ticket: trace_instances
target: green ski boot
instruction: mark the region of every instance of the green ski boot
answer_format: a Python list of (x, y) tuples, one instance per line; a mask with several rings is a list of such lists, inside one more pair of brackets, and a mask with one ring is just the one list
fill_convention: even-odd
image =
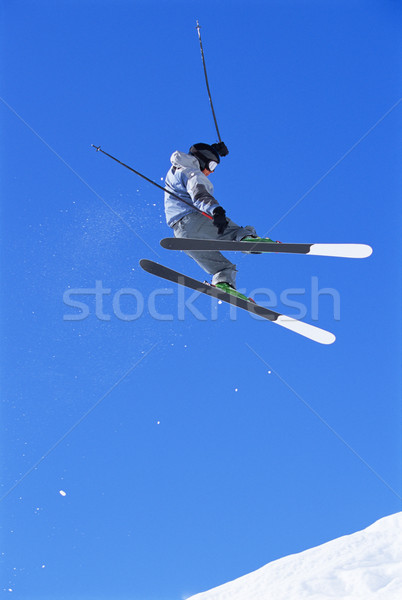
[[(262, 242), (271, 243), (280, 243), (275, 241), (268, 238), (262, 238), (257, 236), (255, 237), (251, 236), (247, 236), (240, 241), (245, 242), (251, 242), (258, 243)], [(247, 254), (262, 254), (262, 252), (256, 251), (245, 251), (242, 253)]]
[(242, 299), (248, 301), (254, 301), (243, 294), (239, 292), (229, 284), (225, 282), (221, 282), (216, 284), (215, 287), (221, 289), (221, 290), (234, 296)]
[(269, 238), (264, 238), (258, 237), (248, 236), (241, 239), (242, 242), (258, 242), (279, 243)]

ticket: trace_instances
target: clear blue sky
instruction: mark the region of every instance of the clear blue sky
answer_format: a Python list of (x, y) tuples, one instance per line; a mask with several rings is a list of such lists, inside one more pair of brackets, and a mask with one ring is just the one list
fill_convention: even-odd
[[(1, 2), (1, 146), (2, 482), (1, 523), (2, 593), (23, 600), (177, 600), (231, 580), (282, 556), (302, 550), (363, 527), (401, 508), (400, 383), (400, 152), (401, 81), (398, 36), (401, 8), (396, 0), (223, 2), (106, 1), (30, 2)], [(93, 142), (161, 183), (175, 149), (186, 151), (192, 143), (217, 141), (205, 88), (195, 23), (200, 19), (211, 87), (222, 137), (231, 151), (213, 176), (217, 198), (234, 220), (289, 242), (361, 242), (373, 245), (373, 256), (365, 260), (288, 256), (237, 256), (239, 288), (268, 288), (279, 295), (290, 288), (307, 291), (289, 296), (306, 306), (305, 320), (335, 332), (338, 341), (326, 348), (242, 312), (232, 321), (227, 305), (211, 314), (211, 299), (199, 297), (193, 305), (207, 318), (200, 320), (188, 309), (178, 318), (179, 292), (139, 269), (140, 258), (150, 258), (204, 280), (204, 274), (187, 256), (160, 249), (159, 240), (170, 235), (162, 214), (162, 193), (90, 147)], [(81, 313), (62, 302), (66, 290), (86, 288), (87, 318), (73, 322), (62, 317)], [(340, 294), (340, 318), (334, 318), (332, 297), (320, 295), (316, 321), (311, 309), (313, 281)], [(116, 307), (126, 314), (140, 312), (142, 297), (145, 304), (141, 316), (128, 322), (117, 317)], [(111, 292), (97, 299), (87, 292), (98, 283)], [(151, 314), (153, 297), (158, 314), (174, 315), (172, 320), (157, 320)], [(298, 311), (278, 300), (277, 309), (293, 315)]]

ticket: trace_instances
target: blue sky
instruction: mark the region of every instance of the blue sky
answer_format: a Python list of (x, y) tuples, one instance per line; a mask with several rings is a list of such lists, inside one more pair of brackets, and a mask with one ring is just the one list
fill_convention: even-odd
[[(71, 599), (172, 600), (189, 596), (249, 572), (270, 561), (354, 531), (400, 509), (400, 186), (400, 83), (398, 28), (401, 10), (396, 1), (312, 2), (222, 2), (212, 8), (201, 2), (29, 2), (1, 2), (2, 32), (1, 95), (2, 445), (2, 593), (22, 600)], [(195, 20), (200, 21), (211, 87), (221, 133), (231, 152), (212, 176), (217, 198), (235, 222), (256, 225), (258, 232), (288, 242), (361, 242), (373, 245), (374, 255), (365, 261), (298, 256), (237, 256), (239, 288), (272, 290), (278, 298), (276, 309), (294, 315), (298, 310), (280, 301), (282, 291), (306, 307), (306, 320), (336, 333), (336, 344), (326, 348), (240, 311), (232, 319), (229, 309), (201, 296), (183, 311), (183, 293), (141, 271), (138, 261), (148, 257), (202, 280), (206, 276), (187, 256), (160, 249), (159, 240), (170, 235), (162, 213), (162, 193), (91, 148), (95, 143), (160, 183), (168, 168), (170, 154), (199, 141), (217, 141), (204, 84)], [(66, 292), (79, 289), (90, 314), (84, 319), (70, 320), (81, 312), (63, 302)], [(335, 315), (332, 295), (319, 296), (317, 321), (312, 311), (314, 284), (340, 298), (340, 315)], [(104, 293), (95, 298), (96, 281)]]

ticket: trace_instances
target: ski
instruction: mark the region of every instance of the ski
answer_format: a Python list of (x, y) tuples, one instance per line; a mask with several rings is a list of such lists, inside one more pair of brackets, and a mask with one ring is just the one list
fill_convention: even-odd
[(337, 257), (352, 258), (365, 258), (371, 255), (372, 249), (369, 245), (363, 244), (337, 243), (288, 243), (237, 241), (224, 240), (177, 238), (165, 238), (160, 241), (161, 247), (171, 250), (207, 250), (230, 251), (240, 251), (248, 253), (287, 253)]
[(279, 313), (250, 301), (236, 297), (207, 283), (203, 283), (199, 281), (153, 261), (146, 259), (140, 259), (140, 266), (146, 271), (154, 275), (175, 283), (200, 292), (248, 311), (312, 340), (322, 344), (331, 344), (336, 340), (335, 335), (325, 330), (285, 315)]

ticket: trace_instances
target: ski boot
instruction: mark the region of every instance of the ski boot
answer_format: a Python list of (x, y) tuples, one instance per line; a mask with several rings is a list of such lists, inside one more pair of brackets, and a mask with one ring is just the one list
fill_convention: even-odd
[[(271, 240), (273, 239), (268, 238), (264, 238), (256, 236), (247, 236), (241, 239), (242, 242), (256, 242), (260, 243), (261, 242), (276, 243), (280, 243), (282, 242)], [(247, 254), (262, 254), (262, 252), (256, 251), (245, 251), (242, 253)]]
[(241, 241), (248, 242), (263, 242), (276, 243), (280, 243), (268, 238), (264, 238), (256, 236), (247, 236), (243, 238), (242, 237)]
[(227, 293), (244, 300), (254, 302), (254, 300), (237, 291), (232, 285), (226, 282), (220, 282), (222, 283), (217, 283), (214, 287), (218, 288)]

